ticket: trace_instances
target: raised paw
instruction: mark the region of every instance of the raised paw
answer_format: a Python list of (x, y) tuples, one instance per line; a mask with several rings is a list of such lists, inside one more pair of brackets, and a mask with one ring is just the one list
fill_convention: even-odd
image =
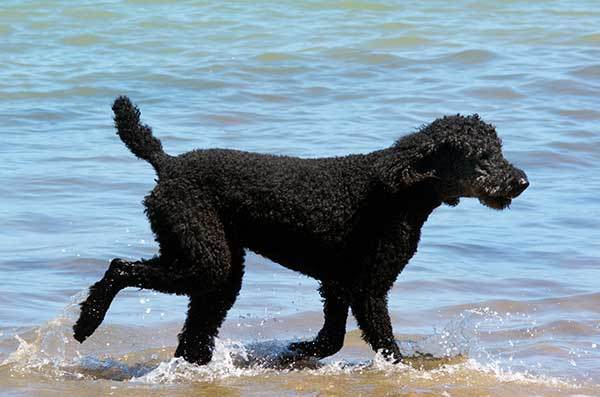
[(90, 293), (87, 299), (81, 303), (81, 312), (79, 318), (73, 327), (74, 334), (74, 338), (81, 343), (94, 332), (103, 320), (106, 313), (115, 294), (111, 294), (104, 282), (100, 281), (93, 285), (90, 289)]
[(73, 326), (74, 338), (81, 343), (94, 333), (94, 332), (102, 322), (115, 296), (124, 286), (121, 282), (123, 267), (128, 263), (120, 259), (114, 259), (102, 279), (90, 287), (89, 295), (87, 299), (80, 304), (81, 308), (80, 317)]

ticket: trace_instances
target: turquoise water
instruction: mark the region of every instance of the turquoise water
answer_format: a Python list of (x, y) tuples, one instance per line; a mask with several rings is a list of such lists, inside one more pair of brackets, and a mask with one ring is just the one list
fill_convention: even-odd
[[(152, 126), (169, 154), (178, 154), (194, 148), (220, 147), (310, 157), (366, 152), (390, 145), (395, 139), (444, 114), (476, 112), (495, 125), (504, 142), (505, 156), (527, 172), (532, 186), (505, 212), (490, 211), (474, 200), (464, 200), (458, 208), (440, 207), (425, 226), (419, 251), (399, 279), (389, 299), (398, 339), (428, 336), (456, 321), (469, 309), (483, 310), (489, 334), (474, 326), (467, 345), (486, 356), (469, 355), (482, 365), (491, 360), (504, 370), (563, 380), (600, 392), (600, 236), (599, 230), (600, 152), (600, 12), (594, 1), (488, 2), (378, 2), (356, 1), (268, 2), (128, 1), (81, 2), (4, 0), (0, 6), (0, 280), (0, 363), (20, 345), (14, 335), (27, 335), (59, 316), (75, 295), (101, 276), (112, 257), (150, 257), (157, 250), (140, 201), (154, 184), (151, 166), (134, 158), (114, 134), (110, 105), (116, 95), (127, 94), (140, 105), (144, 121)], [(248, 323), (247, 332), (230, 332), (239, 342), (311, 336), (320, 325), (320, 304), (315, 282), (250, 254), (243, 291), (229, 316), (231, 328)], [(104, 339), (129, 339), (133, 334), (146, 335), (143, 343), (126, 345), (119, 354), (164, 346), (174, 348), (177, 329), (185, 313), (186, 299), (133, 290), (122, 292), (108, 314)], [(0, 366), (0, 387), (14, 371), (16, 363)], [(266, 321), (282, 322), (276, 333), (256, 326)], [(364, 348), (357, 358), (370, 361), (374, 355)], [(525, 384), (511, 393), (530, 394)], [(493, 393), (491, 385), (471, 393)], [(255, 386), (246, 386), (241, 393), (251, 395)], [(151, 336), (155, 329), (165, 330), (160, 338)], [(353, 358), (342, 350), (340, 361)]]

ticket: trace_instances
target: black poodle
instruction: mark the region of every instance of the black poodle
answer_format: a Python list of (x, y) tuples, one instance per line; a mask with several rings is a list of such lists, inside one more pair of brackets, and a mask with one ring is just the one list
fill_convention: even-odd
[(434, 209), (444, 203), (455, 207), (461, 197), (476, 197), (485, 205), (495, 209), (505, 209), (529, 184), (525, 173), (505, 160), (494, 127), (482, 121), (478, 115), (444, 117), (399, 140), (391, 147), (366, 154), (308, 159), (221, 149), (197, 150), (173, 157), (165, 153), (149, 127), (140, 123), (140, 112), (127, 97), (118, 97), (113, 106), (117, 133), (134, 155), (151, 163), (158, 174), (158, 184), (145, 199), (146, 212), (160, 247), (159, 256), (132, 262), (114, 258), (102, 279), (91, 287), (89, 297), (81, 305), (81, 315), (74, 327), (74, 337), (82, 343), (100, 325), (114, 297), (122, 288), (135, 287), (189, 296), (189, 311), (174, 355), (194, 363), (205, 364), (211, 360), (215, 336), (240, 291), (244, 269), (244, 251), (249, 249), (286, 267), (318, 279), (324, 303), (324, 325), (314, 340), (290, 344), (289, 349), (295, 357), (327, 357), (342, 348), (349, 307), (355, 317), (367, 343), (393, 362), (402, 359), (395, 341), (387, 306), (387, 294), (399, 274), (416, 251), (422, 226)]

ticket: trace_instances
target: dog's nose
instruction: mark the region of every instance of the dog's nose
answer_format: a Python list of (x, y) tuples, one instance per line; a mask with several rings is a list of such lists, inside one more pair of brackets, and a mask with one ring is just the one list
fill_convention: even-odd
[(527, 189), (530, 184), (524, 172), (520, 170), (518, 170), (515, 179), (516, 182), (513, 189), (513, 197), (517, 197), (519, 195), (525, 190)]
[(529, 186), (529, 181), (525, 178), (520, 178), (518, 181), (519, 186), (524, 190)]

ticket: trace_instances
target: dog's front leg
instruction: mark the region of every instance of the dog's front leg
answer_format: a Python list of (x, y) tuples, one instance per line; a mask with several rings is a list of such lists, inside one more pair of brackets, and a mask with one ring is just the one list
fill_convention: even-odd
[(349, 302), (346, 291), (332, 283), (323, 283), (320, 289), (320, 293), (324, 300), (324, 315), (325, 321), (323, 326), (314, 340), (293, 343), (287, 348), (300, 358), (310, 356), (310, 357), (323, 358), (335, 354), (342, 348), (346, 331), (346, 322), (348, 314)]
[(353, 298), (351, 305), (352, 312), (358, 323), (363, 335), (363, 339), (372, 347), (374, 351), (381, 351), (385, 358), (395, 363), (400, 362), (402, 358), (400, 351), (394, 337), (387, 303), (387, 294), (373, 296), (360, 294)]

